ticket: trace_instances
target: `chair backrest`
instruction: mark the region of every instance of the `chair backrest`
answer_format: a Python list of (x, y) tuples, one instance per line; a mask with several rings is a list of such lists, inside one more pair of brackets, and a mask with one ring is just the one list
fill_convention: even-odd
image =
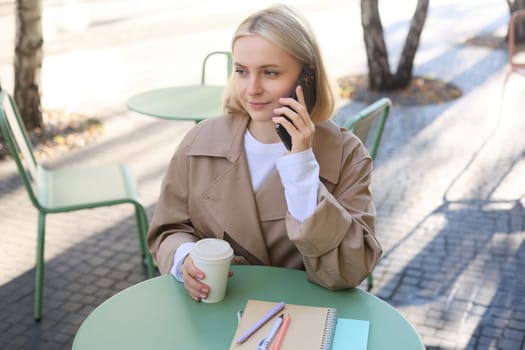
[(216, 51), (209, 53), (204, 59), (202, 65), (201, 81), (201, 85), (205, 85), (206, 75), (206, 69), (208, 61), (210, 57), (218, 55), (222, 55), (226, 57), (227, 61), (227, 79), (229, 78), (232, 72), (232, 69), (233, 61), (231, 52), (225, 51)]
[[(518, 10), (513, 12), (512, 13), (511, 18), (509, 22), (509, 26), (508, 31), (509, 35), (508, 40), (508, 58), (511, 65), (512, 70), (520, 73), (525, 74), (525, 53), (523, 50), (520, 55), (516, 55), (516, 36), (515, 32), (518, 21), (522, 21), (519, 24), (523, 27), (525, 27), (525, 10)], [(520, 60), (515, 60), (516, 56), (521, 56)]]
[[(384, 97), (361, 110), (359, 113), (355, 115), (345, 122), (344, 127), (353, 131), (356, 136), (366, 145), (372, 158), (375, 159), (381, 139), (386, 121), (388, 117), (392, 103), (389, 98)], [(373, 135), (370, 137), (370, 130), (374, 130)]]
[(9, 148), (12, 156), (17, 166), (20, 175), (31, 200), (37, 209), (41, 207), (36, 196), (38, 186), (37, 185), (40, 169), (33, 152), (32, 144), (26, 130), (15, 103), (11, 96), (3, 89), (0, 93), (0, 129)]

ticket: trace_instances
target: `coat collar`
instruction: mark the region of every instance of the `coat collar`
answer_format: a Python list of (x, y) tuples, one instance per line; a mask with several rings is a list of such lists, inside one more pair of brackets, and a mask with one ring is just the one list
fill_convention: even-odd
[(245, 117), (235, 117), (228, 114), (223, 116), (203, 121), (195, 126), (196, 131), (193, 140), (187, 150), (187, 155), (197, 156), (223, 157), (227, 159), (232, 163), (238, 160), (243, 150), (243, 146), (244, 134), (248, 126), (249, 118)]
[[(250, 118), (226, 115), (201, 122), (196, 126), (197, 130), (196, 136), (187, 151), (189, 155), (219, 157), (223, 157), (227, 159), (232, 163), (238, 160), (243, 149), (243, 144), (244, 136)], [(313, 151), (320, 166), (320, 177), (334, 184), (338, 182), (342, 158), (343, 146), (342, 133), (340, 128), (333, 122), (329, 120), (317, 124), (313, 144)]]
[(338, 183), (340, 174), (343, 150), (343, 135), (341, 130), (335, 123), (329, 120), (316, 124), (316, 129), (313, 144), (313, 150), (320, 167), (320, 177), (334, 184)]

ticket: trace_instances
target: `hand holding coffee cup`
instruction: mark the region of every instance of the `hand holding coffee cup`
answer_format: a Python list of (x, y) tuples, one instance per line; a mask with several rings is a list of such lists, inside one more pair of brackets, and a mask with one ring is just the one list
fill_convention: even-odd
[(218, 302), (224, 299), (227, 283), (231, 262), (233, 255), (233, 250), (228, 242), (220, 239), (212, 238), (207, 238), (197, 242), (190, 252), (189, 256), (192, 260), (187, 263), (191, 263), (205, 275), (199, 280), (208, 287), (207, 298), (203, 290), (199, 298), (193, 296), (195, 300), (199, 299), (203, 302), (210, 303)]

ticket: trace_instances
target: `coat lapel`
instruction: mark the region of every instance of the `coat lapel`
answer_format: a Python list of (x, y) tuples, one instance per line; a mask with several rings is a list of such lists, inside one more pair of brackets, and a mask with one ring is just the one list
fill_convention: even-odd
[[(240, 249), (251, 264), (266, 264), (270, 262), (263, 235), (260, 226), (258, 213), (243, 145), (244, 136), (249, 118), (237, 117), (228, 117), (227, 123), (218, 124), (213, 135), (196, 138), (196, 142), (190, 146), (188, 153), (192, 155), (201, 155), (212, 157), (211, 161), (217, 162), (217, 166), (213, 166), (215, 173), (210, 185), (201, 195), (201, 199), (209, 212), (220, 226), (224, 228), (225, 240), (229, 241), (238, 255)], [(212, 150), (209, 145), (215, 145)]]
[(226, 170), (208, 189), (202, 196), (203, 201), (207, 208), (218, 223), (224, 228), (225, 232), (229, 237), (233, 246), (238, 245), (243, 247), (259, 260), (257, 263), (269, 264), (269, 260), (265, 242), (260, 228), (258, 214), (246, 161), (244, 154)]

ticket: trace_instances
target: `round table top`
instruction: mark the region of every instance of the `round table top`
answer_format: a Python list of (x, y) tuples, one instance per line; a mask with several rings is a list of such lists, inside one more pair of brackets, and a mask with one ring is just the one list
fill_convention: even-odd
[(152, 90), (140, 93), (130, 98), (127, 103), (127, 107), (131, 110), (143, 114), (164, 119), (200, 121), (218, 116), (222, 113), (222, 97), (225, 86), (209, 85), (189, 85), (185, 86), (177, 86)]
[(332, 307), (337, 308), (337, 317), (365, 320), (370, 321), (368, 344), (367, 350), (386, 349), (395, 350), (425, 349), (421, 339), (409, 322), (395, 309), (380, 299), (358, 288), (333, 292), (307, 281), (305, 271), (261, 266), (232, 266), (234, 275), (229, 281), (225, 299), (218, 303), (210, 304), (194, 302), (188, 295), (182, 284), (169, 275), (154, 278), (130, 287), (110, 298), (94, 310), (83, 322), (74, 339), (73, 349), (171, 349), (190, 349), (195, 350), (228, 349), (233, 339), (237, 326), (236, 313), (244, 307), (249, 299), (304, 305)]

